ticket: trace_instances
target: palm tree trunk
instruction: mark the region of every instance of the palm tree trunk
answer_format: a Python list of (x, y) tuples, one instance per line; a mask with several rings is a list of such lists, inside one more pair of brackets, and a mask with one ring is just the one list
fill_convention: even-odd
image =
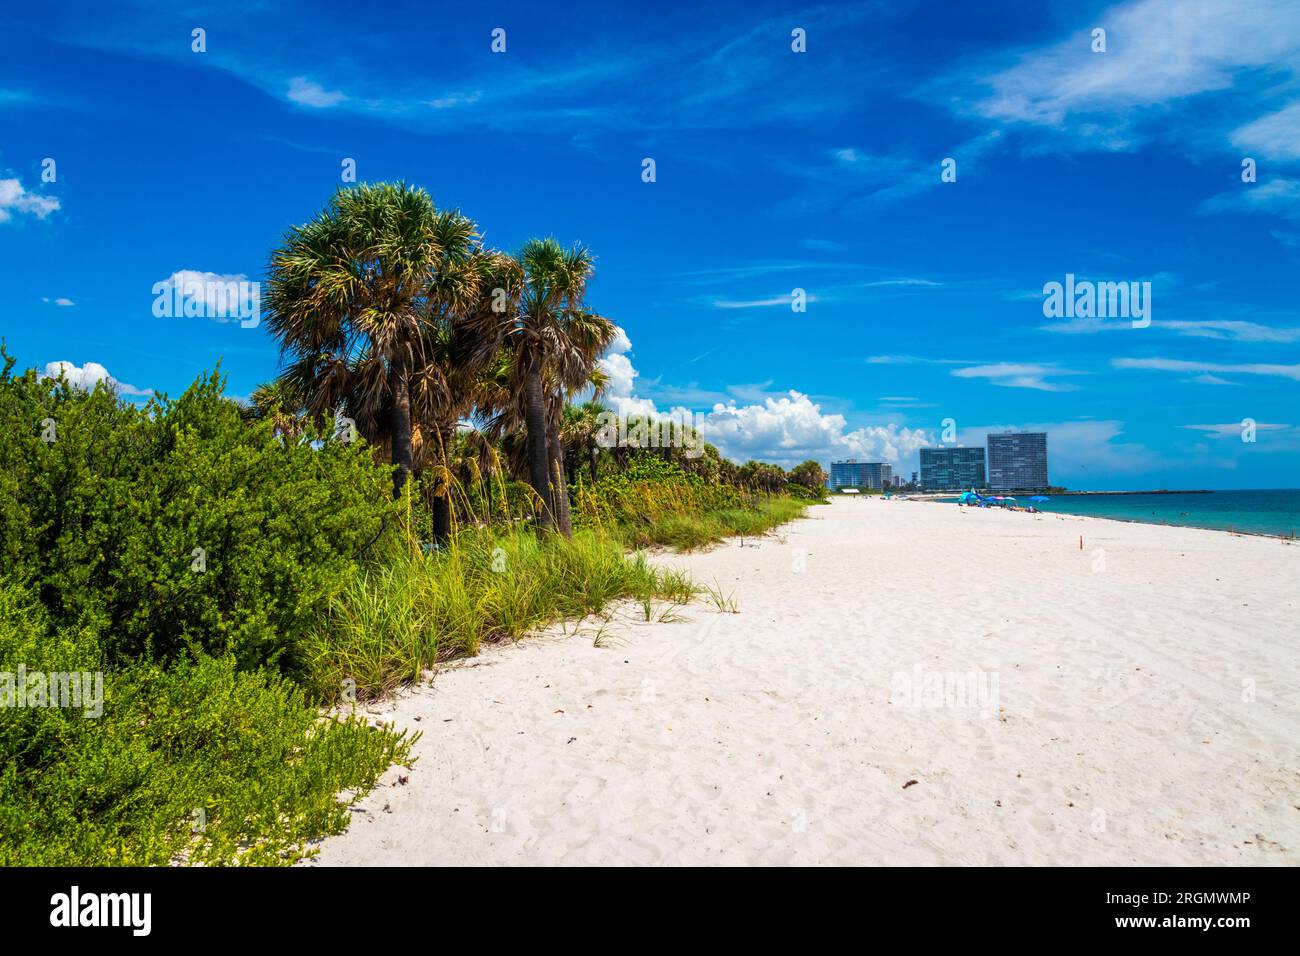
[[(438, 481), (438, 489), (442, 491), (441, 495), (436, 494), (433, 501), (433, 531), (436, 542), (445, 543), (451, 534), (451, 514), (452, 506), (450, 473), (446, 472), (446, 481)], [(437, 431), (439, 443), (438, 452), (439, 465), (445, 470), (449, 467), (449, 451), (455, 430), (442, 428)]]
[(390, 371), (392, 391), (392, 407), (390, 417), (390, 435), (392, 463), (395, 467), (393, 478), (395, 498), (399, 496), (413, 468), (412, 427), (409, 388), (406, 357), (400, 354), (391, 363)]
[(541, 524), (549, 527), (553, 522), (550, 490), (545, 409), (540, 367), (535, 365), (526, 372), (525, 391), (525, 410), (526, 448), (529, 466), (530, 483), (541, 502)]
[(553, 489), (554, 512), (556, 516), (558, 528), (565, 537), (571, 537), (572, 530), (564, 463), (563, 447), (559, 436), (558, 423), (553, 421), (548, 426), (547, 443), (549, 455), (550, 473)]

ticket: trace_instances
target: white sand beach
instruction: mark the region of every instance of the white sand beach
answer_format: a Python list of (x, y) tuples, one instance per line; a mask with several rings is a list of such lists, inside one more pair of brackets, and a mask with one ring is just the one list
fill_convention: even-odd
[[(594, 646), (598, 622), (485, 651), (479, 658), (443, 668), (431, 681), (371, 710), (399, 727), (423, 731), (413, 770), (390, 773), (357, 807), (349, 831), (323, 842), (315, 865), (715, 864), (1296, 865), (1300, 860), (1300, 544), (1259, 537), (1063, 516), (969, 510), (928, 502), (838, 499), (764, 538), (729, 542), (705, 554), (661, 556), (733, 597), (739, 613), (723, 613), (703, 600), (675, 612), (679, 620), (645, 623), (640, 607), (622, 607)], [(943, 694), (944, 674), (981, 693)]]

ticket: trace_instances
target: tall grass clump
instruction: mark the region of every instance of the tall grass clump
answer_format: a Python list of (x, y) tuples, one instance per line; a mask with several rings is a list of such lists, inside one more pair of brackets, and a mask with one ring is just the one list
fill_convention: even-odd
[(576, 490), (574, 512), (584, 525), (603, 529), (634, 549), (661, 544), (686, 551), (710, 545), (728, 536), (759, 534), (802, 515), (809, 501), (774, 495), (750, 494), (731, 484), (707, 480), (684, 469), (676, 462), (645, 454), (634, 459), (627, 468), (619, 473), (604, 475), (591, 484), (580, 483)]
[(476, 654), (483, 642), (513, 640), (558, 621), (602, 613), (614, 602), (628, 598), (684, 603), (694, 595), (694, 587), (680, 571), (655, 569), (639, 554), (628, 558), (620, 541), (589, 528), (576, 531), (571, 540), (521, 529), (463, 528), (448, 544), (433, 551), (410, 547), (391, 554), (378, 566), (360, 569), (335, 594), (328, 613), (301, 646), (308, 684), (321, 699), (333, 699), (349, 688), (366, 697), (378, 696), (404, 683), (413, 682), (438, 661)]

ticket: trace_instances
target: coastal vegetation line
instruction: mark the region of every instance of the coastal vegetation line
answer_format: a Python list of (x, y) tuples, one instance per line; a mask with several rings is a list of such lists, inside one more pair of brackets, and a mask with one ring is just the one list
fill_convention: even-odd
[[(310, 841), (346, 828), (349, 808), (390, 765), (408, 762), (412, 738), (367, 719), (356, 706), (421, 678), (438, 663), (561, 620), (606, 612), (615, 601), (684, 604), (699, 590), (684, 574), (653, 567), (636, 548), (701, 548), (729, 534), (759, 534), (824, 499), (825, 473), (812, 461), (787, 471), (772, 463), (733, 463), (695, 435), (691, 447), (603, 446), (598, 431), (605, 378), (598, 363), (617, 327), (585, 301), (595, 258), (583, 247), (531, 239), (515, 256), (483, 247), (477, 224), (402, 183), (341, 189), (316, 218), (290, 230), (269, 261), (268, 326), (283, 348), (283, 372), (242, 402), (227, 398), (220, 368), (200, 376), (182, 395), (133, 403), (102, 382), (90, 392), (17, 365), (5, 352), (0, 383), (0, 678), (0, 865), (289, 864), (311, 853)], [(100, 707), (70, 707), (49, 693), (59, 674), (102, 674)]]

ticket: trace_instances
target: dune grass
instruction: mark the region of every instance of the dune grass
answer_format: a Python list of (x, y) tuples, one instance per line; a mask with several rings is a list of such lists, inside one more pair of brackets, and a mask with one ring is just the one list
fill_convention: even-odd
[(297, 674), (316, 698), (328, 702), (378, 698), (404, 684), (415, 683), (438, 662), (477, 654), (482, 643), (516, 639), (555, 623), (604, 613), (615, 601), (636, 600), (647, 620), (675, 620), (672, 607), (690, 602), (702, 589), (679, 570), (653, 567), (639, 549), (656, 544), (691, 551), (733, 535), (757, 535), (802, 515), (808, 502), (784, 498), (745, 499), (737, 495), (705, 500), (691, 489), (653, 484), (619, 487), (624, 499), (607, 508), (609, 499), (583, 499), (580, 525), (569, 540), (520, 525), (508, 530), (499, 526), (461, 528), (441, 549), (423, 550), (410, 539), (343, 581), (324, 616), (297, 649)]
[(637, 548), (660, 545), (684, 551), (696, 550), (713, 544), (729, 536), (761, 534), (777, 526), (803, 516), (808, 503), (786, 498), (765, 499), (753, 507), (728, 508), (694, 513), (669, 513), (658, 515), (645, 522), (627, 522), (616, 527), (619, 537), (630, 547)]
[(419, 678), (436, 662), (477, 653), (482, 643), (517, 638), (553, 623), (603, 612), (611, 603), (623, 599), (681, 604), (694, 598), (697, 588), (679, 571), (653, 568), (641, 554), (627, 555), (620, 542), (592, 529), (579, 529), (570, 540), (526, 530), (465, 529), (443, 548), (429, 553), (407, 548), (348, 580), (335, 596), (326, 616), (299, 649), (305, 682), (321, 700), (376, 697)]

